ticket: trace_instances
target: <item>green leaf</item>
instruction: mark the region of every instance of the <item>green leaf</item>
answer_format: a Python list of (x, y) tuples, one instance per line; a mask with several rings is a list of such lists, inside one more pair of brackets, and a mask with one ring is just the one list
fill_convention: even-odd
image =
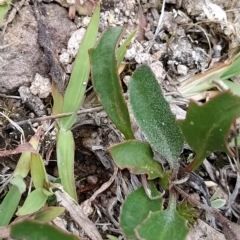
[(168, 171), (165, 171), (163, 176), (160, 180), (159, 182), (161, 186), (165, 189), (169, 189), (169, 187), (170, 183), (169, 183), (172, 172), (171, 170), (166, 170)]
[[(31, 156), (31, 152), (23, 152), (20, 157), (18, 161), (17, 165), (14, 171), (14, 176), (20, 175), (23, 178), (25, 178), (28, 174), (30, 170), (30, 164)], [(36, 151), (37, 150), (39, 142), (39, 137), (35, 135), (35, 136), (32, 137), (29, 142), (33, 147)]]
[(25, 192), (26, 190), (26, 185), (24, 181), (23, 180), (22, 176), (21, 175), (17, 175), (13, 177), (10, 182), (11, 184), (16, 186), (16, 188), (17, 186), (21, 194)]
[(43, 163), (42, 157), (38, 154), (31, 153), (31, 160), (30, 164), (31, 168), (31, 174), (33, 182), (35, 188), (42, 188), (47, 187), (47, 189), (49, 188), (45, 185), (49, 182), (47, 176), (44, 164)]
[(46, 201), (48, 197), (43, 193), (41, 188), (38, 188), (31, 192), (27, 197), (22, 207), (19, 208), (16, 214), (17, 216), (21, 216), (31, 214), (37, 211), (42, 207), (43, 207), (46, 202)]
[(99, 3), (96, 7), (82, 42), (77, 54), (69, 83), (64, 96), (64, 102), (62, 112), (74, 112), (74, 114), (68, 117), (62, 118), (60, 121), (60, 126), (68, 130), (72, 127), (76, 120), (76, 115), (78, 111), (83, 100), (84, 95), (86, 88), (89, 76), (90, 70), (90, 64), (88, 50), (94, 46), (96, 42), (98, 31), (99, 21), (100, 7)]
[(220, 78), (223, 79), (227, 79), (231, 78), (240, 74), (240, 68), (239, 70), (240, 60), (240, 53), (237, 54), (237, 55), (233, 57), (234, 58), (227, 61), (227, 62), (229, 65), (223, 73)]
[(146, 174), (148, 175), (148, 179), (154, 179), (158, 177), (162, 177), (163, 175), (163, 171), (161, 166), (160, 163), (153, 159), (153, 155), (152, 150), (149, 144), (147, 143), (134, 140), (130, 141), (127, 141), (123, 143), (121, 143), (111, 147), (109, 150), (114, 160), (120, 169), (127, 168), (134, 174)]
[(68, 130), (67, 132), (64, 128), (60, 128), (57, 138), (57, 160), (59, 176), (61, 178), (61, 182), (64, 187), (65, 191), (75, 200), (77, 201), (77, 196), (75, 187), (74, 170), (74, 141), (72, 132)]
[(111, 240), (120, 240), (116, 237), (111, 235), (107, 235), (108, 239)]
[(190, 102), (186, 117), (186, 119), (182, 121), (179, 121), (179, 125), (187, 142), (192, 149), (196, 154), (196, 156), (192, 162), (184, 169), (184, 172), (187, 172), (195, 170), (200, 166), (205, 158), (210, 155), (211, 152), (216, 151), (222, 151), (232, 155), (232, 153), (226, 142), (228, 134), (230, 130), (231, 125), (236, 118), (240, 115), (240, 97), (233, 95), (229, 92), (225, 92), (220, 94), (203, 105), (199, 105), (192, 101)]
[(62, 95), (58, 89), (58, 88), (55, 82), (53, 80), (52, 83), (52, 95), (54, 103), (52, 109), (52, 113), (53, 115), (58, 114), (59, 114), (63, 111), (62, 110), (64, 99), (63, 95)]
[(136, 233), (138, 237), (138, 239), (151, 240), (159, 240), (168, 239), (181, 240), (185, 240), (187, 234), (189, 230), (188, 229), (186, 225), (186, 220), (179, 216), (174, 206), (170, 203), (170, 205), (167, 209), (163, 211), (151, 212), (147, 218), (139, 225), (138, 225), (136, 229)]
[(127, 50), (127, 48), (135, 34), (136, 34), (136, 30), (134, 31), (130, 34), (129, 34), (127, 38), (121, 45), (118, 49), (117, 52), (117, 67), (119, 68), (123, 60)]
[(213, 208), (218, 209), (222, 207), (226, 204), (226, 200), (224, 199), (217, 199), (212, 201), (211, 200), (211, 205)]
[(52, 240), (56, 239), (61, 240), (59, 239), (70, 240), (79, 240), (81, 239), (77, 237), (72, 234), (65, 232), (60, 229), (48, 224), (35, 221), (31, 220), (24, 220), (26, 221), (19, 222), (11, 226), (10, 234), (11, 238), (17, 239), (36, 240)]
[(233, 94), (240, 96), (240, 84), (235, 82), (232, 82), (228, 80), (221, 80), (226, 86), (227, 84), (227, 86), (231, 91)]
[(60, 215), (65, 211), (65, 208), (63, 207), (49, 207), (45, 208), (36, 213), (34, 219), (40, 221), (45, 222), (49, 222), (51, 221)]
[(2, 4), (1, 2), (0, 5), (0, 29), (3, 25), (4, 18), (10, 8), (11, 0), (3, 0)]
[(175, 118), (171, 111), (169, 106), (163, 95), (159, 85), (154, 75), (148, 66), (140, 66), (134, 73), (130, 81), (129, 86), (129, 91), (130, 103), (135, 117), (141, 129), (144, 133), (153, 149), (160, 153), (160, 154), (166, 158), (172, 168), (178, 162), (178, 158), (182, 150), (183, 146), (183, 138), (179, 127), (175, 121)]
[(0, 206), (0, 227), (5, 226), (7, 226), (10, 222), (17, 208), (21, 198), (22, 194), (19, 190), (18, 187), (13, 185), (10, 189), (7, 194), (4, 198)]
[(114, 28), (110, 28), (106, 30), (98, 43), (96, 48), (90, 50), (91, 69), (93, 85), (95, 90), (99, 95), (100, 100), (107, 113), (109, 117), (116, 126), (124, 135), (128, 139), (134, 139), (134, 135), (131, 128), (130, 118), (128, 112), (127, 105), (123, 96), (122, 90), (119, 78), (118, 78), (115, 53), (115, 49), (124, 27), (116, 27)]
[(152, 212), (161, 211), (162, 209), (162, 199), (158, 199), (154, 200), (149, 199), (145, 192), (143, 188), (139, 188), (131, 193), (132, 194), (128, 195), (124, 203), (123, 203), (121, 212), (120, 217), (120, 225), (124, 233), (127, 237), (127, 239), (137, 239), (134, 230), (144, 219), (146, 219), (150, 211)]

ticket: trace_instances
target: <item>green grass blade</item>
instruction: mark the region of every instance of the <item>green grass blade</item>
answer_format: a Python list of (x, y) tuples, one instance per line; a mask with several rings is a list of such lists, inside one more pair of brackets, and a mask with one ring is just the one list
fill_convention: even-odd
[(136, 31), (133, 31), (133, 32), (129, 34), (127, 38), (118, 49), (117, 52), (117, 67), (119, 68), (123, 60), (127, 50), (127, 48), (135, 34), (136, 34)]
[(90, 63), (89, 59), (88, 50), (94, 46), (96, 42), (98, 30), (99, 23), (100, 5), (97, 5), (91, 20), (84, 37), (78, 52), (74, 65), (69, 83), (64, 96), (64, 100), (62, 112), (75, 112), (74, 114), (68, 117), (62, 118), (60, 121), (60, 126), (67, 130), (69, 130), (76, 121), (76, 113), (78, 111), (82, 102), (86, 88), (89, 76), (90, 70)]
[(238, 53), (234, 58), (232, 63), (229, 66), (226, 71), (222, 74), (221, 79), (226, 79), (231, 78), (240, 74), (240, 70), (239, 65), (240, 67), (240, 53)]
[[(18, 176), (19, 175), (23, 178), (25, 178), (28, 174), (30, 170), (30, 164), (31, 156), (31, 152), (23, 152), (20, 157), (18, 161), (17, 165), (14, 171), (14, 176)], [(36, 151), (37, 150), (39, 142), (39, 137), (35, 135), (35, 136), (32, 137), (29, 142), (33, 147)]]
[(43, 193), (43, 189), (39, 188), (34, 190), (27, 196), (27, 197), (22, 207), (19, 208), (16, 214), (17, 216), (21, 216), (30, 214), (34, 213), (43, 207), (47, 200), (48, 196)]
[(10, 8), (11, 0), (4, 0), (2, 4), (0, 2), (0, 29), (3, 25), (4, 18)]
[(63, 96), (58, 89), (57, 85), (55, 84), (57, 83), (52, 82), (52, 95), (54, 103), (52, 109), (52, 113), (53, 115), (58, 114), (62, 112), (63, 103), (64, 99)]
[(47, 187), (48, 186), (45, 186), (48, 182), (48, 181), (46, 170), (43, 161), (42, 157), (39, 154), (31, 153), (31, 160), (30, 164), (31, 168), (31, 174), (33, 182), (35, 188), (44, 188), (44, 186)]
[(22, 176), (20, 175), (16, 175), (18, 176), (14, 176), (11, 180), (10, 183), (15, 186), (18, 187), (18, 191), (19, 190), (21, 194), (25, 192), (26, 190), (26, 185), (24, 181)]
[(61, 182), (64, 187), (65, 191), (75, 200), (77, 200), (77, 196), (75, 188), (74, 173), (74, 141), (72, 133), (69, 129), (67, 132), (64, 128), (60, 128), (57, 139), (57, 156), (58, 162), (57, 160), (59, 175), (60, 179), (61, 177)]
[(124, 135), (128, 139), (134, 139), (134, 136), (131, 127), (130, 119), (126, 103), (123, 96), (122, 91), (121, 85), (118, 77), (117, 70), (115, 52), (116, 45), (123, 31), (123, 27), (116, 27), (107, 29), (101, 38), (97, 45), (98, 46), (90, 51), (91, 68), (93, 85), (95, 90), (99, 95), (101, 102), (107, 113), (109, 117), (116, 126)]
[(45, 208), (41, 210), (35, 214), (34, 219), (40, 221), (45, 222), (49, 222), (51, 221), (60, 215), (65, 211), (65, 208), (63, 207), (48, 207), (46, 208)]
[(0, 206), (0, 227), (5, 226), (7, 226), (12, 218), (17, 208), (20, 201), (22, 195), (19, 190), (18, 187), (13, 185), (5, 197)]
[(211, 89), (215, 85), (211, 82), (214, 80), (219, 80), (217, 79), (225, 80), (240, 74), (240, 53), (239, 53), (232, 59), (230, 59), (219, 65), (210, 69), (203, 73), (200, 73), (186, 80), (178, 89), (179, 92), (185, 97), (190, 97), (201, 92)]

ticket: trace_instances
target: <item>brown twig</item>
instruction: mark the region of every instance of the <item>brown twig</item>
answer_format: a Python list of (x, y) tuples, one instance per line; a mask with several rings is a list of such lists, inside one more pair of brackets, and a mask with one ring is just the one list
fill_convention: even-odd
[[(49, 116), (45, 116), (37, 118), (25, 120), (17, 122), (15, 123), (20, 126), (30, 123), (42, 122), (43, 121), (52, 120), (65, 117), (70, 116), (74, 113), (72, 112), (68, 112), (70, 113), (63, 113)], [(96, 112), (103, 110), (103, 107), (101, 106), (97, 107), (88, 109), (84, 109), (77, 112), (78, 115), (87, 113)], [(12, 124), (9, 123), (6, 129), (10, 129), (12, 128)]]

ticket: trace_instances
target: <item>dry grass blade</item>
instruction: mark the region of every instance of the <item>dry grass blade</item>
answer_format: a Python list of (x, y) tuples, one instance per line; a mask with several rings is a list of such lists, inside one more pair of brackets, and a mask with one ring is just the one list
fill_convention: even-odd
[(147, 26), (147, 22), (146, 18), (143, 13), (142, 7), (140, 5), (138, 15), (139, 22), (137, 34), (136, 38), (140, 43), (143, 39), (144, 41), (145, 31)]
[(18, 145), (16, 149), (12, 150), (6, 150), (0, 151), (0, 157), (2, 157), (10, 155), (18, 154), (24, 152), (30, 152), (37, 153), (37, 152), (30, 143), (26, 142), (28, 143), (25, 143)]
[(210, 89), (214, 87), (215, 85), (213, 81), (218, 79), (225, 80), (240, 74), (239, 66), (240, 62), (240, 54), (239, 52), (236, 56), (225, 61), (210, 69), (203, 73), (200, 73), (188, 79), (182, 83), (178, 90), (184, 97), (191, 97), (202, 92)]
[(102, 238), (96, 227), (92, 221), (87, 217), (83, 210), (63, 189), (59, 189), (61, 190), (55, 192), (57, 199), (61, 206), (65, 207), (66, 209), (69, 213), (71, 217), (80, 227), (84, 229), (85, 233), (87, 234), (90, 239), (95, 240), (102, 240)]
[(109, 181), (105, 183), (96, 191), (95, 192), (89, 200), (92, 201), (94, 201), (98, 195), (107, 189), (113, 182), (117, 175), (118, 169), (118, 168), (115, 164), (114, 166), (114, 172), (112, 176), (109, 180)]

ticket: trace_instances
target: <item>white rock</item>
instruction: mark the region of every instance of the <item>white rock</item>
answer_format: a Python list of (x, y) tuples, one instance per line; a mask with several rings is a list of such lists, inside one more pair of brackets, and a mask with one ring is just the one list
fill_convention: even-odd
[(188, 67), (187, 67), (184, 65), (179, 64), (177, 67), (177, 71), (179, 75), (183, 75), (183, 76), (187, 75), (188, 71)]
[(59, 57), (59, 61), (64, 65), (66, 65), (71, 62), (71, 57), (69, 53), (67, 52), (63, 52)]
[(139, 43), (137, 42), (132, 43), (132, 46), (128, 49), (127, 50), (125, 56), (125, 57), (127, 60), (131, 60), (135, 58), (136, 55), (143, 52), (144, 50), (143, 46)]
[(125, 77), (124, 75), (123, 81), (128, 87), (129, 82), (131, 77), (127, 75)]
[(70, 5), (74, 5), (75, 4), (75, 0), (67, 0), (67, 3)]
[(114, 11), (117, 15), (118, 14), (120, 13), (120, 10), (117, 8), (115, 8)]
[(109, 24), (113, 24), (115, 21), (115, 16), (114, 15), (110, 13), (108, 18), (108, 22)]
[(138, 64), (149, 64), (147, 63), (151, 62), (152, 59), (150, 54), (148, 53), (140, 53), (136, 55), (135, 60)]
[(152, 63), (151, 62), (150, 67), (151, 69), (155, 75), (157, 80), (159, 84), (161, 84), (163, 80), (164, 80), (166, 76), (166, 72), (163, 67), (162, 63), (160, 61), (156, 61)]
[(73, 65), (72, 64), (68, 64), (66, 67), (66, 73), (70, 74), (71, 72), (72, 74)]
[(214, 20), (227, 22), (227, 17), (226, 13), (221, 7), (216, 4), (213, 3), (208, 0), (207, 2), (206, 0), (206, 4), (203, 4), (203, 10), (205, 14), (210, 21), (214, 21)]
[(91, 18), (92, 17), (87, 16), (83, 18), (82, 22), (82, 26), (86, 28), (87, 28), (90, 22)]
[(130, 16), (130, 11), (128, 10), (125, 11), (125, 16)]
[(127, 50), (125, 56), (125, 57), (127, 60), (131, 60), (135, 58), (137, 52), (136, 51), (135, 47), (134, 46), (128, 49)]
[(33, 95), (38, 95), (39, 98), (47, 98), (51, 92), (51, 85), (50, 80), (49, 78), (45, 78), (41, 76), (41, 75), (37, 73), (35, 76), (34, 80), (31, 85), (30, 90)]
[(68, 51), (71, 55), (74, 59), (78, 51), (80, 44), (81, 43), (86, 31), (86, 29), (85, 28), (81, 28), (77, 30), (73, 33), (68, 42)]

